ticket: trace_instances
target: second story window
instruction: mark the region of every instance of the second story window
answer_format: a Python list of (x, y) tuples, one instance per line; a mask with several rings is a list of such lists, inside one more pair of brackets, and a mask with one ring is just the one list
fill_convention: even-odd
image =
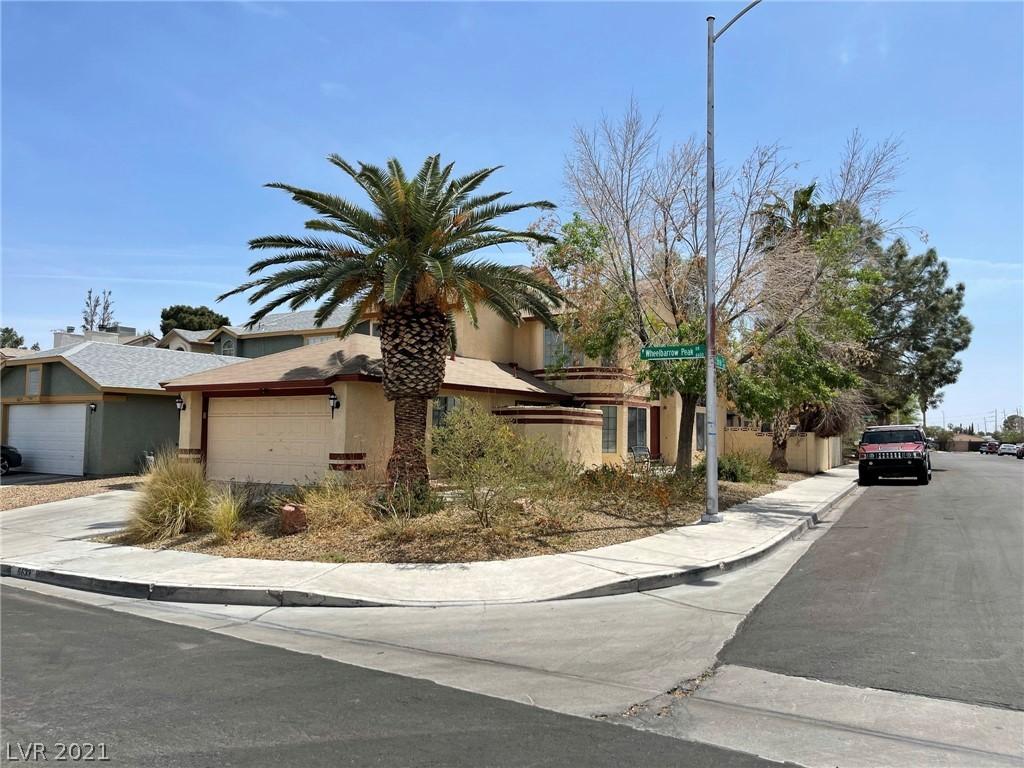
[(221, 346), (221, 354), (225, 356), (236, 356), (236, 345), (234, 339), (228, 337), (223, 339)]
[(544, 328), (543, 364), (544, 368), (574, 366), (580, 366), (583, 362), (583, 357), (580, 353), (572, 351), (566, 341), (561, 331)]
[(334, 334), (328, 334), (327, 335), (307, 336), (304, 339), (304, 345), (311, 345), (325, 343), (337, 338)]
[(37, 397), (41, 394), (42, 366), (29, 366), (26, 371), (26, 395), (30, 397)]

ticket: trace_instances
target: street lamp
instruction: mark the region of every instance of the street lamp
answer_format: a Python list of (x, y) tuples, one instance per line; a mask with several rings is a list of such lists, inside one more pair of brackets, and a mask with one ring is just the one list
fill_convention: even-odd
[(706, 369), (705, 420), (706, 509), (701, 522), (720, 522), (722, 518), (718, 510), (717, 401), (716, 374), (716, 315), (717, 311), (715, 262), (716, 258), (715, 225), (714, 102), (714, 45), (718, 38), (741, 17), (762, 0), (753, 0), (737, 14), (716, 33), (714, 28), (715, 16), (708, 16), (707, 113), (707, 160), (706, 164), (707, 200), (706, 236), (707, 240), (706, 275)]

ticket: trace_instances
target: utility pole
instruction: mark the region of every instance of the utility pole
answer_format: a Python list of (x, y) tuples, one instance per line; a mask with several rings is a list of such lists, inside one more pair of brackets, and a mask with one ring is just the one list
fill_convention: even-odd
[(714, 16), (707, 16), (707, 79), (706, 196), (707, 200), (706, 223), (706, 353), (705, 430), (706, 508), (701, 520), (706, 523), (722, 521), (718, 503), (717, 400), (716, 370), (717, 352), (716, 337), (717, 327), (716, 266), (715, 167), (714, 147), (715, 135), (714, 110), (714, 47), (717, 40), (736, 21), (762, 0), (753, 0), (737, 14), (716, 33)]

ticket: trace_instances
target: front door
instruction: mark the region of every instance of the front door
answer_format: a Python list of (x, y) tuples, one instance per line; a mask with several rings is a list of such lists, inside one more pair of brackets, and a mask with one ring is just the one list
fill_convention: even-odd
[(656, 459), (661, 457), (660, 434), (660, 424), (661, 406), (652, 406), (650, 410), (650, 449), (652, 457)]

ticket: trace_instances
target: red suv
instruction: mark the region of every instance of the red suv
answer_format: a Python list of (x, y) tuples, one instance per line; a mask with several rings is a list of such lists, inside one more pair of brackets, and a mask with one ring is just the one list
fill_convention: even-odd
[(930, 454), (924, 433), (919, 427), (912, 425), (892, 425), (866, 428), (858, 448), (858, 468), (860, 485), (870, 485), (880, 477), (915, 477), (920, 485), (927, 485), (931, 478)]

